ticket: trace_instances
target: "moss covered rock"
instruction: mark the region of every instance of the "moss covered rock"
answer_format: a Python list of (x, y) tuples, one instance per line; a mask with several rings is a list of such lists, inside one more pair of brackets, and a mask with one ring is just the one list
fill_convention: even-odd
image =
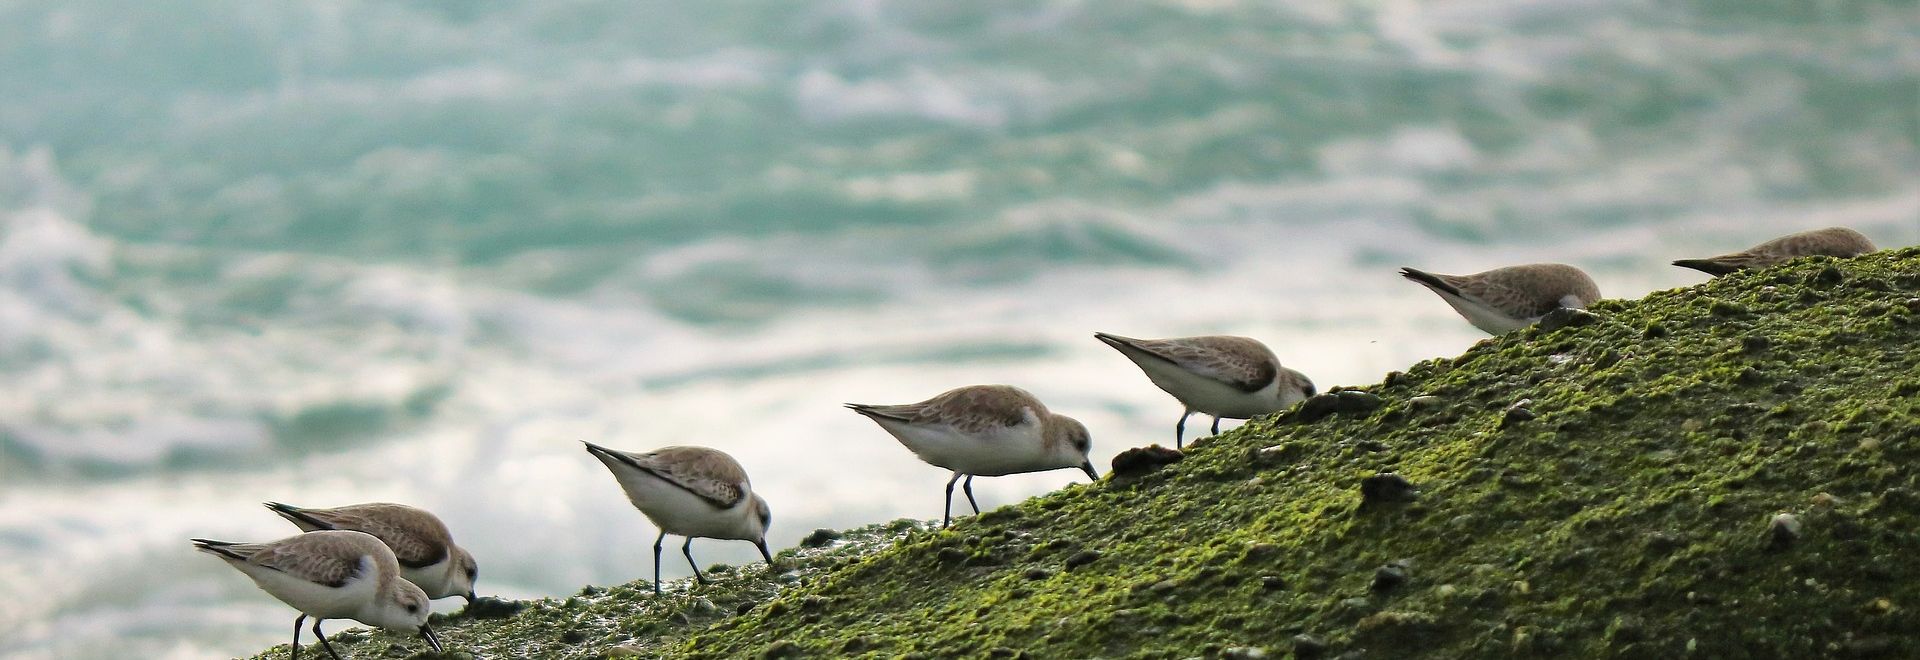
[[(784, 551), (779, 574), (752, 567), (716, 574), (716, 584), (655, 597), (641, 582), (567, 599), (539, 601), (504, 619), (449, 617), (437, 624), (449, 649), (485, 656), (599, 657), (623, 654), (682, 657), (1339, 657), (1920, 657), (1920, 494), (1920, 250), (1907, 249), (1845, 260), (1816, 257), (1630, 301), (1603, 301), (1583, 321), (1488, 338), (1457, 358), (1425, 361), (1363, 390), (1378, 405), (1335, 415), (1279, 413), (1191, 447), (1182, 461), (1134, 479), (1075, 486), (939, 530), (905, 521), (853, 531), (827, 546)], [(1418, 493), (1362, 506), (1363, 483), (1381, 473), (1395, 475)], [(356, 650), (412, 641), (376, 632), (353, 641)]]

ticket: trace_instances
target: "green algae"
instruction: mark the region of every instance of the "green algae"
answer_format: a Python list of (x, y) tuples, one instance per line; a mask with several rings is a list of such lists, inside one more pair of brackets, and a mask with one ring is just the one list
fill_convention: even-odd
[[(783, 551), (781, 573), (750, 566), (716, 574), (714, 584), (655, 597), (643, 582), (535, 604), (505, 620), (444, 617), (436, 623), (449, 649), (487, 657), (600, 657), (625, 653), (672, 657), (1245, 657), (1250, 653), (1369, 657), (1519, 657), (1736, 658), (1920, 655), (1913, 608), (1920, 607), (1920, 519), (1920, 351), (1920, 248), (1847, 259), (1813, 258), (1627, 301), (1602, 301), (1584, 318), (1487, 339), (1457, 358), (1424, 361), (1364, 389), (1369, 405), (1275, 414), (1192, 446), (1185, 460), (1139, 477), (1076, 486), (935, 530), (905, 522), (856, 530), (829, 547)], [(1385, 472), (1406, 478), (1418, 493), (1361, 506), (1361, 481)], [(352, 639), (356, 648), (418, 647), (402, 636), (379, 633)], [(1792, 513), (1799, 532), (1783, 543), (1768, 528), (1778, 514)]]

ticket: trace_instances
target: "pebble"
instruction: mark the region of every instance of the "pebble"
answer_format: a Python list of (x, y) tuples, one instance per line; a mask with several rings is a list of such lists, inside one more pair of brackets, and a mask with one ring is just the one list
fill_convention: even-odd
[(1532, 403), (1532, 399), (1521, 399), (1505, 409), (1500, 428), (1505, 429), (1522, 422), (1530, 421), (1538, 417), (1529, 407)]
[(1788, 548), (1801, 536), (1802, 524), (1798, 516), (1791, 513), (1780, 513), (1772, 518), (1765, 533), (1764, 546), (1767, 550), (1778, 551)]
[(1098, 550), (1081, 550), (1069, 557), (1065, 562), (1066, 569), (1070, 571), (1097, 561), (1102, 555)]
[(1370, 589), (1376, 593), (1384, 593), (1395, 590), (1409, 582), (1411, 560), (1402, 559), (1379, 567), (1375, 570)]
[(834, 530), (822, 528), (815, 530), (801, 540), (800, 545), (807, 548), (820, 548), (825, 547), (842, 538), (842, 534)]
[(1222, 650), (1220, 657), (1226, 660), (1257, 660), (1268, 656), (1267, 651), (1261, 647), (1232, 647)]
[(1541, 330), (1548, 332), (1567, 327), (1576, 327), (1594, 324), (1598, 319), (1597, 315), (1582, 309), (1562, 307), (1554, 310), (1543, 317), (1538, 323)]
[(1388, 503), (1409, 502), (1417, 499), (1419, 491), (1412, 483), (1396, 473), (1384, 472), (1363, 479), (1361, 484), (1362, 506), (1370, 506)]
[(1111, 462), (1111, 474), (1116, 478), (1131, 478), (1143, 476), (1159, 470), (1184, 459), (1184, 453), (1179, 450), (1155, 444), (1147, 447), (1131, 448), (1114, 457)]
[(1313, 636), (1306, 634), (1299, 634), (1292, 637), (1293, 656), (1300, 660), (1312, 660), (1322, 657), (1327, 650), (1327, 646), (1325, 642)]

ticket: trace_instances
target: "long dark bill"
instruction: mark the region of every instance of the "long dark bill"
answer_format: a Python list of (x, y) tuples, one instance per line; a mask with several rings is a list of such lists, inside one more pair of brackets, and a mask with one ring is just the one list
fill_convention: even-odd
[(423, 624), (419, 629), (420, 636), (425, 639), (432, 649), (437, 653), (442, 653), (444, 650), (434, 631), (427, 624)]

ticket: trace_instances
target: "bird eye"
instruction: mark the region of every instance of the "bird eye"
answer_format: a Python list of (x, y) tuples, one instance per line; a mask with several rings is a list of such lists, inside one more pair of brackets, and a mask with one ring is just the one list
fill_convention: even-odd
[(418, 613), (419, 609), (419, 606), (415, 604), (409, 604), (405, 607), (409, 613)]
[(477, 568), (469, 568), (466, 572), (468, 579), (472, 581), (477, 579)]

